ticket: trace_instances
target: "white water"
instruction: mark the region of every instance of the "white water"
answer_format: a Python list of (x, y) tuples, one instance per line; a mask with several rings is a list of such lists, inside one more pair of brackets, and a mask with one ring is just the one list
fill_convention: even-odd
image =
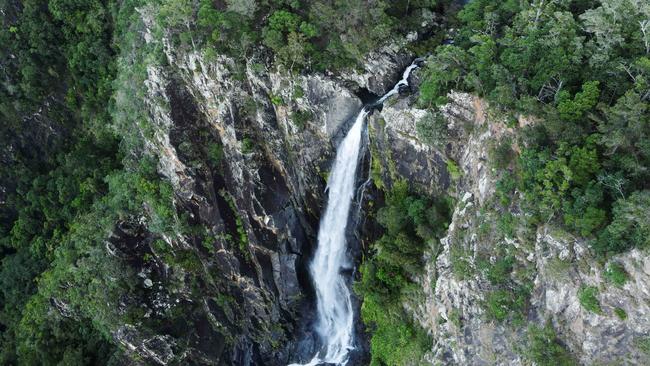
[[(324, 215), (321, 220), (318, 235), (318, 244), (315, 256), (310, 266), (310, 272), (315, 285), (317, 300), (317, 319), (316, 330), (323, 343), (322, 348), (306, 366), (314, 366), (324, 363), (340, 365), (347, 365), (350, 350), (354, 349), (354, 317), (350, 292), (340, 270), (351, 266), (347, 255), (345, 233), (355, 189), (356, 174), (359, 158), (363, 128), (368, 111), (364, 108), (359, 112), (353, 125), (337, 149), (336, 160), (329, 176), (327, 187), (328, 193), (328, 201)], [(408, 85), (408, 76), (417, 66), (414, 62), (404, 71), (402, 79), (390, 91), (380, 98), (377, 104), (383, 103), (389, 97), (399, 92), (400, 86)], [(295, 363), (291, 366), (301, 366)]]

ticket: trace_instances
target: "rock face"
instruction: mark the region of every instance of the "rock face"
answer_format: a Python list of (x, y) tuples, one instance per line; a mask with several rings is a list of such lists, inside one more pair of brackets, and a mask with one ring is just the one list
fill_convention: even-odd
[[(210, 63), (197, 54), (176, 55), (170, 47), (167, 54), (172, 69), (149, 69), (150, 94), (168, 101), (168, 109), (151, 104), (152, 112), (162, 124), (150, 148), (159, 154), (161, 172), (171, 180), (181, 205), (191, 205), (200, 222), (211, 223), (213, 236), (218, 237), (214, 257), (205, 259), (219, 269), (228, 286), (227, 295), (235, 299), (230, 312), (220, 313), (208, 305), (213, 294), (205, 293), (206, 317), (213, 316), (218, 323), (232, 323), (232, 352), (219, 361), (229, 364), (286, 364), (290, 357), (278, 345), (287, 345), (300, 310), (306, 303), (305, 288), (310, 289), (307, 282), (300, 284), (300, 276), (304, 277), (306, 260), (313, 246), (324, 182), (319, 172), (324, 169), (332, 149), (329, 139), (337, 131), (337, 118), (343, 120), (356, 112), (360, 105), (358, 99), (333, 82), (315, 77), (298, 80), (271, 73), (256, 73), (247, 65), (239, 65), (247, 70), (247, 82), (237, 86), (231, 83), (232, 75), (227, 66), (235, 67), (231, 60), (223, 59)], [(178, 152), (183, 147), (174, 143), (175, 130), (191, 129), (202, 124), (215, 133), (223, 152), (219, 172), (194, 166)], [(312, 117), (304, 126), (296, 126), (290, 117), (300, 106), (309, 106)], [(286, 93), (299, 85), (309, 92), (289, 105), (273, 104), (270, 96), (290, 101), (293, 96)], [(243, 238), (233, 246), (233, 240), (221, 240), (225, 237)], [(164, 364), (164, 358), (158, 357), (154, 361)], [(254, 111), (245, 115), (244, 107)]]
[[(106, 250), (130, 254), (131, 258), (154, 257), (145, 264), (138, 263), (143, 319), (119, 325), (112, 334), (138, 364), (283, 365), (312, 353), (313, 342), (306, 331), (313, 313), (313, 293), (306, 267), (314, 248), (327, 175), (336, 145), (363, 104), (354, 93), (364, 90), (381, 95), (395, 83), (412, 57), (400, 55), (400, 47), (390, 45), (368, 57), (363, 71), (337, 75), (296, 75), (269, 68), (259, 54), (242, 64), (224, 56), (213, 57), (197, 52), (181, 51), (163, 37), (164, 62), (147, 66), (146, 97), (152, 130), (133, 131), (146, 137), (146, 148), (158, 158), (158, 171), (171, 182), (177, 211), (183, 213), (190, 224), (207, 228), (207, 233), (168, 235), (162, 244), (152, 243), (143, 220), (118, 226)], [(452, 92), (449, 104), (441, 109), (449, 131), (446, 144), (434, 149), (419, 138), (417, 124), (430, 113), (417, 107), (417, 70), (411, 92), (390, 100), (368, 118), (368, 152), (363, 160), (360, 184), (370, 176), (376, 184), (388, 186), (396, 179), (406, 179), (424, 193), (451, 196), (457, 202), (447, 234), (441, 241), (440, 253), (426, 253), (426, 270), (418, 279), (423, 295), (403, 305), (431, 335), (434, 343), (425, 361), (431, 364), (514, 365), (527, 363), (520, 349), (527, 339), (526, 323), (552, 324), (562, 342), (582, 364), (612, 363), (643, 364), (644, 356), (638, 342), (650, 334), (650, 257), (637, 250), (609, 259), (624, 266), (630, 280), (621, 288), (604, 283), (603, 265), (593, 257), (584, 241), (545, 225), (532, 231), (517, 228), (506, 235), (495, 234), (499, 216), (525, 216), (514, 197), (508, 213), (494, 205), (498, 172), (488, 164), (490, 145), (514, 133), (478, 97)], [(499, 260), (503, 250), (521, 263), (512, 274), (512, 284), (528, 289), (530, 295), (520, 323), (498, 321), (486, 316), (485, 303), (495, 286), (485, 278), (485, 268)], [(598, 287), (601, 313), (588, 312), (579, 304), (578, 291), (586, 285)], [(376, 226), (358, 210), (355, 218), (365, 230), (360, 237), (376, 237)], [(183, 266), (173, 266), (154, 244), (171, 248), (172, 257)], [(140, 14), (150, 28), (153, 23), (144, 8)], [(614, 309), (624, 310), (628, 320), (618, 319)], [(146, 28), (144, 38), (153, 43), (152, 31)], [(132, 299), (125, 299), (121, 307), (133, 306)]]
[[(507, 235), (497, 234), (496, 223), (499, 217), (508, 214), (519, 216), (526, 214), (518, 208), (518, 195), (514, 197), (508, 213), (500, 212), (496, 203), (495, 190), (499, 172), (490, 166), (490, 146), (515, 132), (489, 110), (489, 106), (478, 98), (464, 94), (451, 93), (449, 104), (441, 109), (448, 127), (448, 145), (438, 150), (426, 146), (417, 138), (416, 123), (426, 114), (408, 98), (386, 106), (373, 116), (374, 140), (378, 143), (377, 157), (386, 166), (392, 166), (392, 177), (407, 179), (426, 191), (449, 194), (456, 199), (456, 205), (447, 235), (441, 240), (441, 252), (437, 255), (426, 254), (426, 271), (418, 280), (422, 290), (422, 298), (403, 304), (432, 337), (435, 342), (425, 361), (432, 364), (487, 365), (521, 365), (530, 363), (525, 357), (528, 324), (552, 325), (560, 341), (580, 364), (646, 364), (648, 358), (641, 345), (650, 333), (650, 293), (647, 286), (650, 266), (648, 253), (636, 250), (610, 258), (606, 264), (599, 261), (590, 250), (587, 242), (549, 225), (525, 229), (517, 228)], [(503, 257), (500, 250), (516, 259), (512, 286), (527, 286), (530, 295), (521, 320), (498, 321), (487, 314), (486, 303), (490, 294), (496, 287), (485, 278), (486, 267)], [(630, 278), (621, 288), (603, 279), (604, 268), (613, 262), (623, 266)], [(596, 296), (602, 311), (593, 313), (580, 304), (579, 291), (587, 285), (599, 289)], [(461, 169), (455, 178), (448, 172), (444, 161), (451, 161)]]
[[(285, 365), (299, 357), (301, 352), (312, 354), (311, 344), (303, 340), (313, 312), (313, 290), (307, 274), (307, 265), (314, 248), (326, 179), (335, 147), (347, 128), (347, 122), (357, 114), (363, 103), (352, 91), (371, 86), (380, 91), (390, 82), (390, 77), (368, 76), (379, 70), (372, 69), (346, 76), (295, 75), (268, 68), (264, 59), (252, 58), (242, 65), (225, 56), (211, 58), (201, 53), (178, 49), (163, 36), (161, 47), (166, 62), (148, 64), (145, 96), (152, 131), (136, 131), (145, 137), (146, 148), (158, 158), (158, 171), (171, 182), (177, 211), (185, 214), (190, 225), (209, 228), (207, 233), (171, 235), (164, 240), (174, 256), (191, 255), (194, 261), (190, 267), (173, 265), (156, 250), (145, 234), (117, 233), (114, 239), (114, 248), (127, 241), (141, 242), (154, 260), (140, 270), (140, 280), (144, 293), (145, 316), (158, 324), (186, 322), (190, 325), (181, 328), (124, 324), (118, 327), (112, 336), (137, 358), (153, 364)], [(152, 35), (155, 22), (146, 9), (140, 9), (145, 25), (144, 39), (148, 42), (158, 42)], [(388, 53), (382, 53), (377, 60), (369, 59), (369, 65), (382, 65)], [(196, 329), (196, 334), (186, 334), (183, 329)], [(218, 153), (206, 156), (213, 146)], [(396, 61), (384, 66), (392, 69)], [(402, 72), (399, 66), (390, 72)]]

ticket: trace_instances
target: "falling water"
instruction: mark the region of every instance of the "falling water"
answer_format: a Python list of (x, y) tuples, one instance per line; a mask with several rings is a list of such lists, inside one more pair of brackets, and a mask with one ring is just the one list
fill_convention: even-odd
[[(317, 319), (316, 330), (322, 341), (322, 347), (312, 360), (303, 366), (312, 366), (323, 364), (347, 365), (349, 353), (354, 347), (354, 317), (350, 291), (340, 270), (351, 266), (347, 255), (345, 233), (355, 188), (356, 172), (359, 160), (362, 132), (369, 109), (363, 108), (357, 116), (353, 125), (337, 149), (336, 159), (328, 180), (328, 201), (324, 215), (321, 220), (318, 235), (318, 246), (313, 260), (310, 266), (310, 272), (315, 285), (317, 300)], [(402, 79), (372, 106), (383, 103), (389, 97), (399, 92), (400, 87), (408, 85), (408, 77), (411, 71), (418, 67), (415, 62), (404, 71)]]

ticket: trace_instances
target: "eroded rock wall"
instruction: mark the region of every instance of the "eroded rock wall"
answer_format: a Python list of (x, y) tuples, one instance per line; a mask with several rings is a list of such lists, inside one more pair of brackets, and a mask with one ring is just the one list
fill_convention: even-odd
[[(456, 205), (447, 234), (441, 241), (441, 251), (437, 256), (430, 252), (425, 254), (426, 270), (417, 280), (421, 286), (421, 297), (407, 301), (404, 306), (432, 337), (434, 344), (426, 359), (428, 364), (489, 365), (506, 365), (531, 364), (524, 356), (528, 342), (527, 328), (531, 323), (542, 327), (549, 324), (554, 328), (558, 338), (580, 364), (619, 364), (642, 365), (647, 363), (647, 355), (641, 349), (640, 342), (650, 334), (648, 275), (648, 253), (636, 249), (604, 261), (595, 256), (585, 239), (576, 237), (548, 224), (525, 228), (516, 226), (509, 236), (497, 231), (499, 217), (505, 214), (520, 218), (528, 215), (521, 209), (519, 193), (515, 193), (506, 211), (497, 203), (496, 184), (503, 171), (495, 169), (491, 162), (490, 148), (505, 138), (511, 138), (514, 152), (519, 150), (514, 129), (507, 127), (504, 118), (481, 99), (467, 94), (451, 93), (449, 103), (441, 109), (448, 128), (447, 144), (437, 149), (428, 146), (418, 139), (416, 124), (427, 112), (418, 108), (414, 98), (404, 98), (388, 104), (372, 118), (379, 147), (377, 158), (393, 177), (407, 179), (425, 191), (449, 194), (455, 199)], [(487, 268), (503, 257), (506, 253), (513, 256), (516, 263), (510, 286), (525, 286), (530, 290), (522, 319), (500, 321), (490, 317), (486, 309), (489, 295), (499, 288), (486, 279)], [(623, 266), (629, 277), (628, 281), (620, 287), (608, 282), (603, 275), (606, 265), (617, 263)], [(588, 311), (579, 302), (579, 291), (588, 285), (598, 289), (596, 297), (600, 305), (601, 312)], [(453, 174), (444, 164), (449, 160), (460, 169), (460, 174)], [(529, 123), (529, 119), (521, 117), (520, 124)]]

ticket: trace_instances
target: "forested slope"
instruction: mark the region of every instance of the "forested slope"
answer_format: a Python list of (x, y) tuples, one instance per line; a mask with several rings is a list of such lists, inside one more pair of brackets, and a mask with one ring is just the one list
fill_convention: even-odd
[[(650, 5), (644, 0), (435, 1), (135, 0), (0, 0), (0, 335), (0, 364), (40, 365), (153, 364), (286, 364), (303, 350), (314, 298), (305, 267), (312, 252), (330, 160), (345, 121), (371, 94), (383, 94), (416, 55), (427, 61), (415, 74), (411, 96), (389, 103), (370, 118), (368, 155), (364, 155), (360, 180), (371, 179), (361, 211), (359, 244), (352, 249), (360, 266), (355, 292), (360, 298), (361, 333), (371, 355), (358, 361), (381, 365), (477, 361), (463, 356), (485, 350), (463, 337), (477, 327), (512, 331), (519, 344), (500, 345), (497, 361), (571, 364), (602, 360), (567, 340), (567, 328), (535, 302), (548, 279), (538, 245), (560, 229), (589, 254), (573, 253), (570, 261), (548, 261), (580, 278), (588, 268), (600, 282), (579, 281), (579, 290), (580, 316), (619, 325), (627, 363), (650, 357), (649, 325), (644, 310), (624, 297), (642, 287), (630, 269), (645, 261), (650, 243)], [(445, 314), (438, 298), (441, 290), (465, 289), (475, 301), (464, 314), (458, 306)], [(479, 185), (489, 193), (469, 205)], [(626, 306), (606, 306), (618, 294)], [(611, 334), (598, 333), (598, 342), (609, 344)], [(463, 222), (465, 211), (482, 218)], [(459, 332), (435, 333), (450, 326)], [(460, 352), (445, 348), (458, 343)]]

